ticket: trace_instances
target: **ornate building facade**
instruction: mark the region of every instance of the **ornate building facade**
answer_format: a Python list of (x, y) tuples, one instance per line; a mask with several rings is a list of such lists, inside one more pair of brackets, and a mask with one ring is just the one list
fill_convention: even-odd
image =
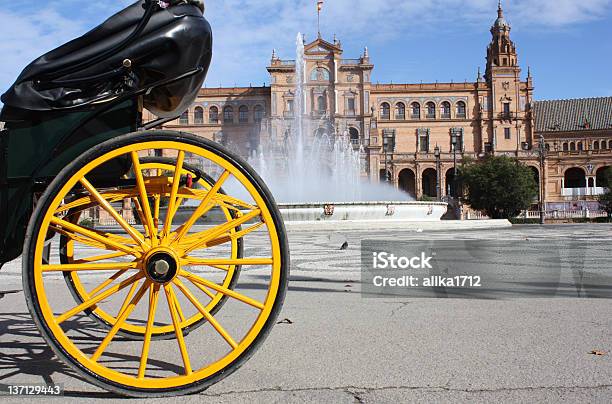
[[(356, 149), (363, 150), (364, 174), (373, 182), (388, 181), (418, 199), (455, 195), (453, 184), (455, 169), (464, 158), (479, 159), (489, 154), (513, 156), (532, 168), (547, 202), (571, 209), (594, 203), (597, 194), (603, 192), (597, 178), (612, 161), (612, 99), (535, 102), (533, 98), (534, 84), (529, 70), (523, 75), (515, 45), (511, 38), (511, 25), (506, 21), (500, 4), (491, 32), (491, 41), (488, 46), (484, 76), (479, 70), (475, 82), (454, 83), (376, 84), (371, 81), (374, 65), (366, 48), (360, 58), (344, 59), (342, 45), (337, 39), (329, 42), (320, 37), (305, 45), (304, 116), (311, 137), (323, 131), (349, 137)], [(266, 137), (281, 139), (294, 122), (296, 61), (280, 59), (274, 51), (268, 69), (272, 81), (269, 87), (202, 89), (194, 105), (178, 120), (164, 127), (192, 132), (227, 145), (245, 156), (253, 155)], [(590, 123), (583, 127), (575, 125), (580, 119)], [(545, 154), (544, 165), (541, 160), (542, 149)], [(545, 141), (540, 149), (540, 135)], [(584, 177), (573, 168), (583, 170)]]

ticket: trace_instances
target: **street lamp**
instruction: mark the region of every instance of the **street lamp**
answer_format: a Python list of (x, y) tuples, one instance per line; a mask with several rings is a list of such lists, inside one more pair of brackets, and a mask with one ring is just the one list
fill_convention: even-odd
[(458, 141), (458, 137), (456, 133), (452, 133), (451, 136), (451, 141), (453, 152), (453, 180), (451, 196), (455, 197), (456, 191), (457, 168), (456, 154)]
[(545, 224), (545, 193), (544, 189), (545, 185), (544, 177), (545, 163), (545, 157), (546, 151), (545, 147), (544, 136), (540, 134), (539, 137), (539, 143), (538, 148), (540, 163), (540, 199), (539, 203), (540, 207), (540, 224), (543, 225)]
[(441, 152), (440, 148), (437, 144), (434, 150), (434, 154), (436, 161), (436, 169), (437, 175), (436, 190), (437, 200), (440, 201), (441, 199), (441, 167), (440, 160)]

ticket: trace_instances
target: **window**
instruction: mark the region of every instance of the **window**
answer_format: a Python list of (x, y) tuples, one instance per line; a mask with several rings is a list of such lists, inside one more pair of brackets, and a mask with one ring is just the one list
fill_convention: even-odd
[(436, 115), (436, 107), (434, 103), (433, 102), (429, 102), (426, 104), (427, 110), (427, 118), (430, 119), (435, 119)]
[(352, 97), (347, 99), (347, 111), (349, 115), (355, 115), (356, 111), (355, 106), (355, 98)]
[(291, 115), (293, 115), (294, 109), (294, 100), (292, 99), (290, 99), (286, 101), (286, 105), (285, 110), (286, 114)]
[(263, 106), (259, 105), (256, 105), (254, 109), (255, 120), (256, 122), (260, 122), (263, 120), (264, 116), (264, 110)]
[(182, 113), (179, 119), (179, 124), (182, 125), (188, 125), (189, 123), (189, 113), (190, 112), (186, 111)]
[(329, 81), (330, 79), (330, 74), (328, 70), (324, 68), (319, 67), (312, 70), (311, 75), (311, 81)]
[(224, 122), (227, 123), (233, 123), (234, 119), (234, 114), (233, 107), (229, 106), (226, 106), (223, 111), (224, 113)]
[(396, 120), (405, 120), (405, 115), (406, 109), (405, 104), (400, 102), (401, 103), (396, 104), (396, 108), (395, 117)]
[(451, 152), (454, 150), (461, 152), (463, 151), (463, 129), (461, 128), (452, 128), (451, 131), (451, 149), (450, 147)]
[(381, 106), (381, 119), (388, 120), (390, 119), (390, 105), (387, 103), (383, 103)]
[(503, 112), (504, 116), (510, 116), (510, 103), (504, 103), (503, 106)]
[(353, 127), (350, 127), (349, 129), (350, 141), (354, 148), (359, 148), (360, 144), (360, 140), (359, 133), (357, 129)]
[(569, 150), (568, 145), (568, 143), (563, 143), (563, 151), (567, 151)]
[(242, 123), (248, 123), (249, 119), (249, 112), (248, 107), (243, 105), (244, 106), (240, 106), (239, 111), (239, 122)]
[(451, 107), (450, 103), (445, 101), (445, 102), (442, 103), (441, 110), (441, 115), (443, 119), (450, 119), (451, 117)]
[(612, 149), (612, 140), (610, 140), (609, 143), (608, 149)]
[(320, 114), (324, 114), (327, 110), (327, 104), (326, 97), (322, 95), (317, 98), (317, 109)]
[(583, 151), (583, 144), (582, 142), (578, 142), (577, 145), (577, 150), (579, 151)]
[(419, 129), (418, 132), (419, 152), (428, 153), (429, 151), (429, 142), (430, 144), (429, 137), (429, 129)]
[(383, 151), (386, 153), (393, 153), (395, 148), (395, 130), (384, 130), (383, 133)]
[(595, 150), (599, 150), (599, 141), (594, 141), (593, 145), (593, 149)]
[(511, 139), (511, 128), (504, 128), (504, 138), (507, 140)]
[(574, 142), (571, 142), (570, 145), (570, 151), (574, 151), (576, 150), (576, 146)]
[(217, 124), (219, 119), (219, 110), (216, 106), (212, 106), (209, 110), (209, 123), (213, 124)]
[(457, 118), (463, 119), (466, 118), (466, 106), (465, 102), (461, 101), (459, 101), (456, 105), (456, 112)]
[(196, 107), (194, 111), (194, 123), (197, 124), (203, 124), (204, 122), (204, 112), (203, 108), (199, 107)]
[(421, 111), (421, 107), (419, 103), (415, 102), (411, 104), (411, 118), (414, 119), (420, 119)]

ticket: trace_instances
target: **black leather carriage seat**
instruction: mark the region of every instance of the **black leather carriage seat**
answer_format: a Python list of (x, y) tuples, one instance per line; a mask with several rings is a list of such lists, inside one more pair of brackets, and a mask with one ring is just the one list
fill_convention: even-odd
[[(1, 121), (22, 119), (23, 115), (41, 112), (69, 110), (104, 96), (111, 96), (139, 88), (145, 88), (152, 83), (180, 76), (191, 70), (203, 68), (199, 74), (163, 88), (154, 89), (145, 99), (145, 106), (159, 116), (171, 116), (185, 109), (195, 98), (204, 81), (211, 60), (212, 46), (212, 34), (210, 24), (203, 18), (200, 1), (188, 0), (184, 1), (168, 0), (171, 6), (165, 9), (157, 8), (142, 31), (125, 46), (112, 54), (107, 54), (129, 39), (145, 15), (145, 0), (140, 0), (110, 18), (102, 24), (81, 37), (71, 41), (38, 58), (25, 68), (14, 84), (1, 98), (5, 106), (0, 116)], [(131, 61), (130, 79), (126, 81), (125, 60)], [(100, 55), (104, 57), (91, 66), (90, 61), (100, 59)]]

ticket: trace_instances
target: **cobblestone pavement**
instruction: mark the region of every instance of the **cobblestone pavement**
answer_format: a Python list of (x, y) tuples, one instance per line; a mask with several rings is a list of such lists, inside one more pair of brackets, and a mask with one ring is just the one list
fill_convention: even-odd
[[(612, 225), (565, 225), (561, 226), (517, 226), (511, 229), (463, 231), (346, 231), (324, 232), (292, 230), (289, 235), (292, 255), (292, 274), (290, 288), (281, 317), (292, 321), (276, 325), (263, 347), (237, 372), (200, 395), (163, 401), (227, 403), (292, 402), (478, 402), (612, 402), (612, 300), (575, 298), (499, 299), (426, 299), (404, 298), (371, 299), (362, 297), (359, 291), (360, 242), (364, 239), (422, 240), (475, 239), (491, 240), (568, 239), (585, 240), (601, 248), (612, 246)], [(116, 397), (81, 381), (73, 371), (57, 360), (38, 334), (27, 310), (21, 290), (19, 260), (0, 271), (0, 384), (38, 383), (64, 383), (68, 400), (115, 401)], [(256, 283), (258, 275), (255, 271), (244, 275)], [(258, 252), (258, 246), (248, 246), (247, 254)], [(5, 401), (23, 402), (22, 398), (0, 398)], [(594, 350), (606, 353), (600, 356), (589, 354)], [(57, 288), (65, 287), (58, 281)]]

